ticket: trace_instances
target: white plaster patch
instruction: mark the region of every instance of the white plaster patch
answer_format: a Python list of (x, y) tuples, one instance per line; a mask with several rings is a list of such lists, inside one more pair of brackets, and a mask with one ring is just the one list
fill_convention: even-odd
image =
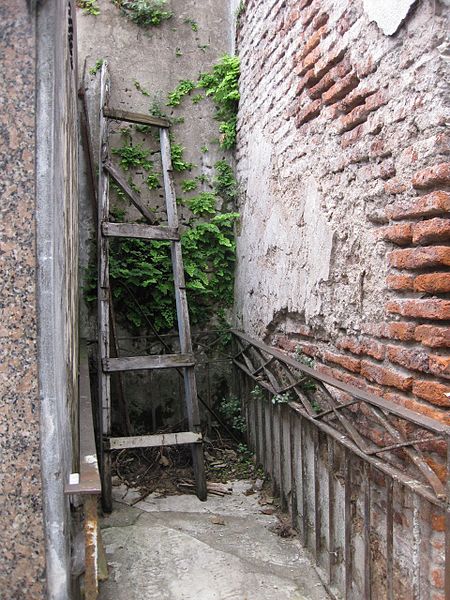
[(328, 279), (329, 275), (333, 236), (332, 231), (321, 209), (321, 198), (314, 179), (310, 178), (307, 183), (305, 191), (306, 202), (304, 212), (304, 218), (303, 245), (306, 255), (305, 269), (306, 273), (305, 286), (306, 306), (305, 313), (306, 319), (320, 313), (321, 301), (318, 291), (318, 284)]
[(396, 32), (403, 21), (407, 16), (410, 9), (416, 0), (388, 0), (363, 0), (364, 9), (371, 21), (375, 21), (385, 35), (392, 35)]
[(85, 463), (90, 464), (95, 464), (97, 461), (97, 459), (95, 455), (86, 455), (84, 459)]

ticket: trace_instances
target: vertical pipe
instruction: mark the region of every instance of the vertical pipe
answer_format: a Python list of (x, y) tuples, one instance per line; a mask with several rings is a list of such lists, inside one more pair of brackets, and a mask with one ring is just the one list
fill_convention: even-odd
[(285, 486), (286, 484), (284, 476), (285, 453), (284, 442), (284, 422), (285, 414), (284, 405), (280, 404), (278, 408), (279, 430), (279, 460), (280, 482), (280, 489), (281, 509), (286, 512), (287, 506), (287, 502)]
[(345, 579), (345, 599), (348, 600), (350, 597), (352, 586), (352, 568), (351, 545), (351, 521), (352, 517), (351, 512), (351, 481), (350, 458), (349, 452), (346, 447), (344, 450), (344, 529), (344, 557)]
[(413, 546), (412, 569), (412, 577), (413, 581), (412, 584), (413, 600), (419, 600), (421, 595), (420, 592), (421, 570), (421, 539), (420, 516), (420, 497), (411, 490), (410, 492), (412, 497), (413, 509), (413, 526), (412, 524), (413, 532)]
[(363, 466), (363, 488), (364, 498), (363, 517), (364, 521), (363, 525), (364, 545), (364, 596), (365, 600), (371, 600), (371, 544), (370, 540), (371, 528), (371, 495), (370, 472), (370, 464), (364, 461)]
[(302, 542), (304, 546), (308, 547), (309, 537), (308, 525), (307, 512), (307, 501), (306, 484), (305, 486), (306, 478), (306, 471), (305, 434), (305, 421), (301, 416), (300, 425), (300, 430), (301, 464), (302, 490), (302, 538), (303, 536)]
[(295, 530), (298, 525), (297, 519), (298, 515), (297, 494), (297, 460), (295, 426), (297, 417), (294, 411), (291, 409), (289, 417), (290, 441), (290, 457), (291, 479), (291, 518), (292, 526)]
[(447, 437), (447, 475), (446, 504), (445, 515), (446, 521), (445, 544), (445, 598), (450, 600), (450, 434)]
[(313, 461), (314, 495), (314, 536), (315, 540), (314, 547), (314, 556), (317, 565), (319, 561), (320, 551), (320, 539), (321, 527), (319, 503), (320, 503), (319, 492), (318, 462), (319, 458), (319, 434), (318, 430), (315, 426), (313, 429), (313, 448), (314, 454)]
[(387, 600), (393, 600), (393, 481), (391, 477), (387, 477), (386, 488), (386, 594)]
[(328, 581), (329, 585), (333, 585), (334, 579), (335, 549), (335, 500), (333, 475), (334, 471), (334, 441), (331, 436), (327, 436), (327, 461), (328, 483), (328, 554), (329, 558), (328, 563)]
[(275, 432), (274, 421), (275, 416), (274, 413), (274, 405), (271, 398), (269, 398), (269, 428), (270, 450), (270, 472), (272, 480), (272, 493), (275, 497), (279, 495), (279, 486), (277, 480), (277, 475), (275, 469), (275, 447), (274, 430)]

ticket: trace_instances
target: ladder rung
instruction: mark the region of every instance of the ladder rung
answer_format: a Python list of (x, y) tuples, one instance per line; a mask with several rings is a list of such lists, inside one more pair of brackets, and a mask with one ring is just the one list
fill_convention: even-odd
[(170, 433), (130, 437), (107, 438), (106, 443), (110, 450), (129, 448), (135, 448), (154, 447), (178, 445), (197, 443), (202, 442), (202, 433), (186, 432), (180, 432), (176, 433)]
[(153, 240), (164, 240), (179, 241), (180, 237), (177, 228), (166, 227), (162, 226), (152, 226), (141, 224), (119, 223), (104, 222), (102, 225), (102, 231), (103, 235), (111, 237), (118, 237), (137, 238)]
[(154, 355), (144, 356), (128, 357), (112, 358), (108, 358), (103, 361), (103, 370), (106, 372), (129, 371), (136, 370), (159, 369), (182, 367), (193, 367), (195, 364), (194, 358), (192, 354), (183, 354), (178, 354)]
[(168, 128), (170, 127), (170, 122), (165, 119), (143, 114), (126, 111), (119, 109), (113, 109), (105, 106), (104, 111), (104, 116), (111, 119), (134, 123), (159, 127)]

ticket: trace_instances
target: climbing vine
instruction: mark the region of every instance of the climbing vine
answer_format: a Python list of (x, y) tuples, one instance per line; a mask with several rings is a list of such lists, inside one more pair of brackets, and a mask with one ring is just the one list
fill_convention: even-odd
[(159, 26), (163, 21), (172, 18), (173, 12), (167, 9), (167, 0), (113, 0), (113, 3), (120, 8), (122, 13), (131, 21), (137, 25), (144, 28)]
[[(168, 94), (167, 105), (173, 107), (179, 106), (185, 96), (197, 89), (204, 90), (205, 96), (209, 96), (213, 99), (215, 106), (215, 117), (219, 122), (220, 137), (219, 142), (221, 149), (232, 149), (236, 142), (236, 130), (238, 105), (240, 97), (238, 84), (240, 72), (240, 65), (239, 58), (235, 56), (224, 55), (216, 65), (209, 72), (200, 74), (197, 82), (190, 80), (182, 80), (174, 90)], [(194, 103), (199, 103), (203, 98), (202, 94), (191, 97)]]

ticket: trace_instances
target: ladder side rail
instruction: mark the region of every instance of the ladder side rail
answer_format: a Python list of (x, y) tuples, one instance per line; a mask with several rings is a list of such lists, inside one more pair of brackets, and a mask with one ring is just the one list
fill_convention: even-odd
[[(182, 256), (181, 241), (173, 241), (171, 245), (171, 252), (173, 272), (180, 347), (182, 353), (192, 354), (192, 345), (185, 279)], [(168, 225), (175, 228), (179, 226), (175, 192), (172, 177), (172, 167), (169, 131), (160, 127), (160, 140), (161, 156)], [(199, 411), (196, 380), (194, 367), (183, 368), (185, 397), (189, 428), (193, 432), (197, 433), (201, 431), (200, 415)], [(203, 447), (192, 443), (191, 447), (197, 494), (200, 500), (205, 500), (207, 496), (207, 488), (204, 464)]]
[(104, 115), (104, 108), (107, 104), (110, 86), (110, 82), (107, 63), (102, 64), (101, 76), (100, 105), (99, 115), (100, 137), (98, 161), (98, 300), (98, 326), (99, 330), (98, 361), (99, 398), (101, 429), (101, 455), (102, 497), (103, 507), (106, 512), (112, 511), (111, 464), (111, 455), (103, 446), (103, 439), (111, 435), (111, 415), (110, 374), (104, 371), (102, 367), (104, 361), (108, 359), (110, 355), (109, 289), (109, 242), (102, 232), (102, 223), (109, 220), (109, 178), (103, 166), (108, 157), (108, 122)]

